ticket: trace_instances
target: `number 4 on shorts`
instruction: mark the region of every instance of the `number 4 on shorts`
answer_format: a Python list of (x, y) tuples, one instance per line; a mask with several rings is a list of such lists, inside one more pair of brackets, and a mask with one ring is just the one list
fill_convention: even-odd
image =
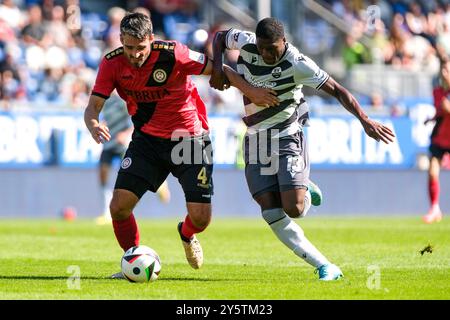
[(206, 172), (206, 167), (202, 167), (202, 168), (199, 173), (197, 177), (197, 179), (201, 181), (201, 184), (206, 185), (208, 180)]

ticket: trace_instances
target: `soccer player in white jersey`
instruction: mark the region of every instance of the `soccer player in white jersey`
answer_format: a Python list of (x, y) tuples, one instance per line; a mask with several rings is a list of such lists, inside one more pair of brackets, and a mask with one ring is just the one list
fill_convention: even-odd
[(248, 82), (254, 86), (272, 89), (279, 101), (271, 105), (256, 105), (244, 96), (245, 114), (243, 119), (248, 128), (245, 139), (245, 171), (247, 183), (252, 196), (261, 207), (262, 215), (278, 238), (299, 257), (303, 259), (318, 270), (320, 280), (336, 280), (344, 275), (339, 267), (331, 263), (305, 236), (301, 227), (291, 219), (305, 216), (311, 205), (320, 205), (322, 198), (321, 190), (309, 180), (310, 167), (305, 137), (302, 128), (308, 123), (308, 107), (303, 97), (302, 86), (306, 85), (324, 91), (333, 96), (351, 113), (359, 119), (367, 135), (378, 141), (392, 142), (395, 136), (389, 128), (368, 118), (353, 95), (320, 68), (309, 58), (301, 53), (291, 44), (286, 42), (282, 23), (274, 18), (265, 18), (258, 23), (255, 33), (236, 29), (220, 31), (216, 33), (213, 45), (214, 66), (210, 81), (211, 86), (219, 90), (228, 89), (230, 80), (234, 85), (239, 81), (227, 77), (236, 77), (230, 73), (225, 74), (223, 64), (223, 53), (225, 49), (240, 51), (237, 67), (238, 73)]

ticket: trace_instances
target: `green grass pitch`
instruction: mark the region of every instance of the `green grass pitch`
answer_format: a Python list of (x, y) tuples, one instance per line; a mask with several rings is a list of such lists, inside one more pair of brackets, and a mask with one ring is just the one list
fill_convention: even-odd
[[(333, 263), (339, 264), (346, 278), (333, 282), (320, 282), (313, 268), (298, 258), (280, 243), (262, 219), (215, 218), (209, 228), (198, 237), (203, 247), (205, 260), (203, 267), (199, 270), (192, 270), (185, 260), (184, 253), (176, 228), (177, 220), (170, 219), (144, 219), (137, 215), (142, 244), (152, 247), (158, 252), (162, 261), (162, 269), (159, 279), (154, 283), (136, 284), (121, 280), (107, 279), (111, 274), (119, 271), (122, 252), (115, 239), (111, 226), (96, 226), (93, 221), (80, 219), (72, 222), (57, 220), (0, 220), (0, 299), (162, 299), (166, 300), (203, 299), (271, 300), (318, 299), (450, 299), (450, 219), (445, 219), (438, 224), (424, 225), (418, 217), (342, 217), (311, 216), (298, 221), (308, 237)], [(419, 253), (429, 245), (433, 246), (430, 252)]]

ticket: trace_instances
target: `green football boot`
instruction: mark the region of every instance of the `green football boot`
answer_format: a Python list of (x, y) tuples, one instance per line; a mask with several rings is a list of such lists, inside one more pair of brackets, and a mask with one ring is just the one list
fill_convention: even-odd
[(314, 183), (310, 180), (308, 184), (308, 190), (310, 191), (311, 197), (311, 204), (314, 206), (319, 206), (322, 202), (322, 193), (319, 187)]

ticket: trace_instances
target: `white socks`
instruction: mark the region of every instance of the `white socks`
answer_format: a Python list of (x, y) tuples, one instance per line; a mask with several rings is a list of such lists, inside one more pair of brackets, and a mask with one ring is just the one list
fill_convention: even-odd
[(110, 212), (109, 205), (112, 198), (112, 194), (113, 194), (112, 190), (106, 187), (102, 187), (103, 200), (104, 210), (103, 208), (103, 213), (104, 217), (109, 218), (110, 218)]
[(302, 218), (306, 215), (309, 210), (311, 206), (311, 195), (309, 190), (308, 189), (305, 193), (304, 202), (304, 208), (300, 216), (300, 218)]
[[(282, 208), (273, 208), (275, 209), (265, 210), (262, 213), (263, 217), (268, 224), (279, 239), (282, 242), (298, 256), (314, 267), (317, 268), (325, 264), (329, 264), (329, 262), (315, 247), (305, 236), (303, 231), (299, 225), (294, 222), (291, 218), (286, 215)], [(306, 208), (306, 200), (305, 202), (305, 210)]]

